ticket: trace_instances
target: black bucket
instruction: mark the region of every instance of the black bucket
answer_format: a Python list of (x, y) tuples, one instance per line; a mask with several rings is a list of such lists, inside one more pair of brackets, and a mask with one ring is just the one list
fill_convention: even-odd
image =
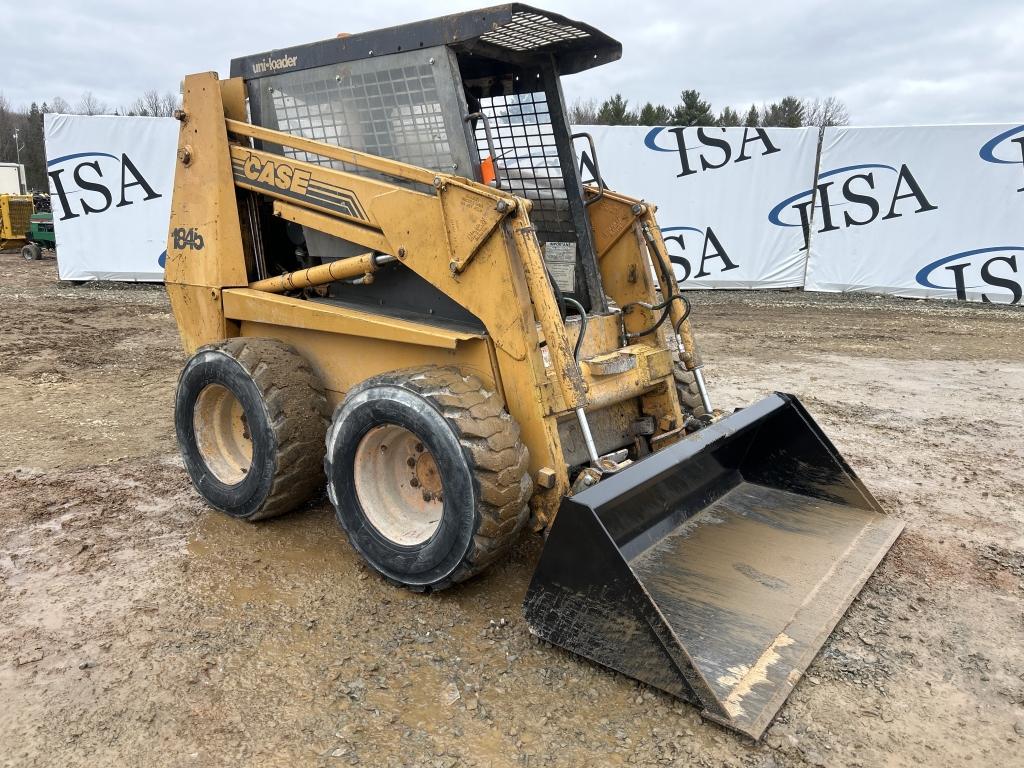
[(794, 395), (777, 393), (706, 428), (563, 501), (527, 593), (523, 609), (532, 632), (550, 642), (701, 706), (706, 717), (758, 739), (858, 592), (901, 532), (903, 523), (887, 516)]

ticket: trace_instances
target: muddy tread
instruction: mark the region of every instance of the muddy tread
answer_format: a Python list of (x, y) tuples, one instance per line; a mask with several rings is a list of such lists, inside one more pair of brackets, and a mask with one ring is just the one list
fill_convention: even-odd
[(251, 521), (268, 519), (288, 512), (307, 501), (324, 487), (323, 463), (324, 439), (329, 423), (329, 412), (324, 386), (303, 357), (292, 347), (273, 339), (238, 337), (203, 347), (209, 350), (220, 350), (231, 356), (250, 376), (260, 391), (269, 422), (276, 437), (276, 471), (269, 495), (257, 511), (246, 518)]
[(673, 374), (684, 417), (692, 416), (699, 418), (706, 415), (697, 385), (695, 375), (686, 369), (680, 362), (675, 362), (673, 368)]
[(374, 377), (356, 386), (350, 395), (381, 383), (397, 384), (406, 387), (430, 402), (454, 429), (472, 472), (477, 500), (478, 525), (471, 549), (447, 579), (430, 587), (435, 591), (466, 580), (476, 575), (508, 551), (529, 519), (528, 501), (533, 492), (533, 482), (528, 470), (529, 454), (520, 437), (520, 429), (497, 394), (485, 388), (479, 378), (454, 367), (429, 367), (400, 370)]

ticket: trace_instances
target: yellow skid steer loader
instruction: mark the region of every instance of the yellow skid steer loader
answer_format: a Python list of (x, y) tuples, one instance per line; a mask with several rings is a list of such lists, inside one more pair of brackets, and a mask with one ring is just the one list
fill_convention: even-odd
[[(607, 189), (589, 136), (571, 132), (558, 78), (620, 58), (621, 44), (586, 24), (526, 6), (511, 4), (235, 59), (227, 81), (209, 72), (186, 77), (166, 265), (167, 287), (188, 359), (176, 395), (176, 431), (188, 473), (207, 502), (230, 515), (254, 521), (285, 513), (325, 488), (352, 546), (387, 580), (419, 591), (439, 590), (475, 575), (505, 553), (526, 526), (549, 535), (523, 606), (531, 630), (540, 637), (696, 704), (709, 717), (757, 739), (901, 529), (880, 507), (794, 396), (779, 393), (726, 417), (711, 406), (689, 320), (690, 305), (677, 286), (652, 205)], [(588, 148), (594, 178), (583, 183), (575, 147)]]

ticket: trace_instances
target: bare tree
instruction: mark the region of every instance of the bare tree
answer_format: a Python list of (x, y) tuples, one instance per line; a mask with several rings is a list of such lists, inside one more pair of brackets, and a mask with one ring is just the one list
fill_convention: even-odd
[(84, 115), (95, 115), (106, 114), (108, 110), (107, 105), (101, 101), (90, 91), (85, 91), (77, 104), (76, 113)]
[(823, 99), (818, 98), (804, 100), (804, 106), (805, 124), (817, 126), (821, 128), (832, 126), (844, 126), (849, 124), (849, 115), (845, 104), (835, 96), (829, 96)]
[(162, 100), (160, 95), (156, 89), (146, 90), (141, 99), (145, 110), (142, 114), (153, 116), (161, 116), (162, 104)]
[(121, 108), (120, 113), (127, 116), (147, 116), (150, 114), (146, 103), (143, 98), (137, 98), (128, 105)]
[(181, 101), (179, 96), (167, 90), (162, 98), (161, 103), (160, 116), (172, 117), (175, 111), (181, 107)]
[(64, 98), (57, 96), (52, 99), (48, 106), (48, 111), (52, 113), (61, 114), (69, 114), (73, 111), (70, 105)]
[(594, 125), (598, 123), (598, 106), (596, 100), (577, 98), (572, 103), (569, 108), (569, 122), (573, 125)]

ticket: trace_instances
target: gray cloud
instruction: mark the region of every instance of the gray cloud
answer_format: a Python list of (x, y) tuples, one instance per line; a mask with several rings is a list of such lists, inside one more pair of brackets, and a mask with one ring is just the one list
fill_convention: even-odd
[[(1024, 118), (1024, 78), (1015, 33), (1024, 26), (1024, 6), (1017, 0), (986, 0), (970, 3), (917, 0), (841, 2), (818, 0), (731, 3), (599, 0), (586, 3), (553, 0), (542, 7), (588, 22), (622, 41), (623, 60), (567, 79), (567, 98), (602, 98), (618, 90), (636, 105), (647, 100), (673, 105), (681, 88), (698, 88), (717, 110), (729, 105), (741, 110), (791, 94), (802, 98), (836, 95), (847, 103), (854, 124), (907, 124), (1017, 121)], [(362, 4), (189, 0), (151, 5), (123, 0), (47, 0), (5, 15), (13, 20), (13, 34), (5, 35), (5, 62), (0, 89), (16, 107), (61, 96), (74, 104), (87, 89), (112, 106), (128, 104), (147, 89), (176, 90), (183, 74), (214, 69), (226, 75), (230, 58), (328, 37), (342, 31), (356, 32), (476, 7), (482, 3), (451, 0), (428, 5), (410, 0), (385, 0)]]

